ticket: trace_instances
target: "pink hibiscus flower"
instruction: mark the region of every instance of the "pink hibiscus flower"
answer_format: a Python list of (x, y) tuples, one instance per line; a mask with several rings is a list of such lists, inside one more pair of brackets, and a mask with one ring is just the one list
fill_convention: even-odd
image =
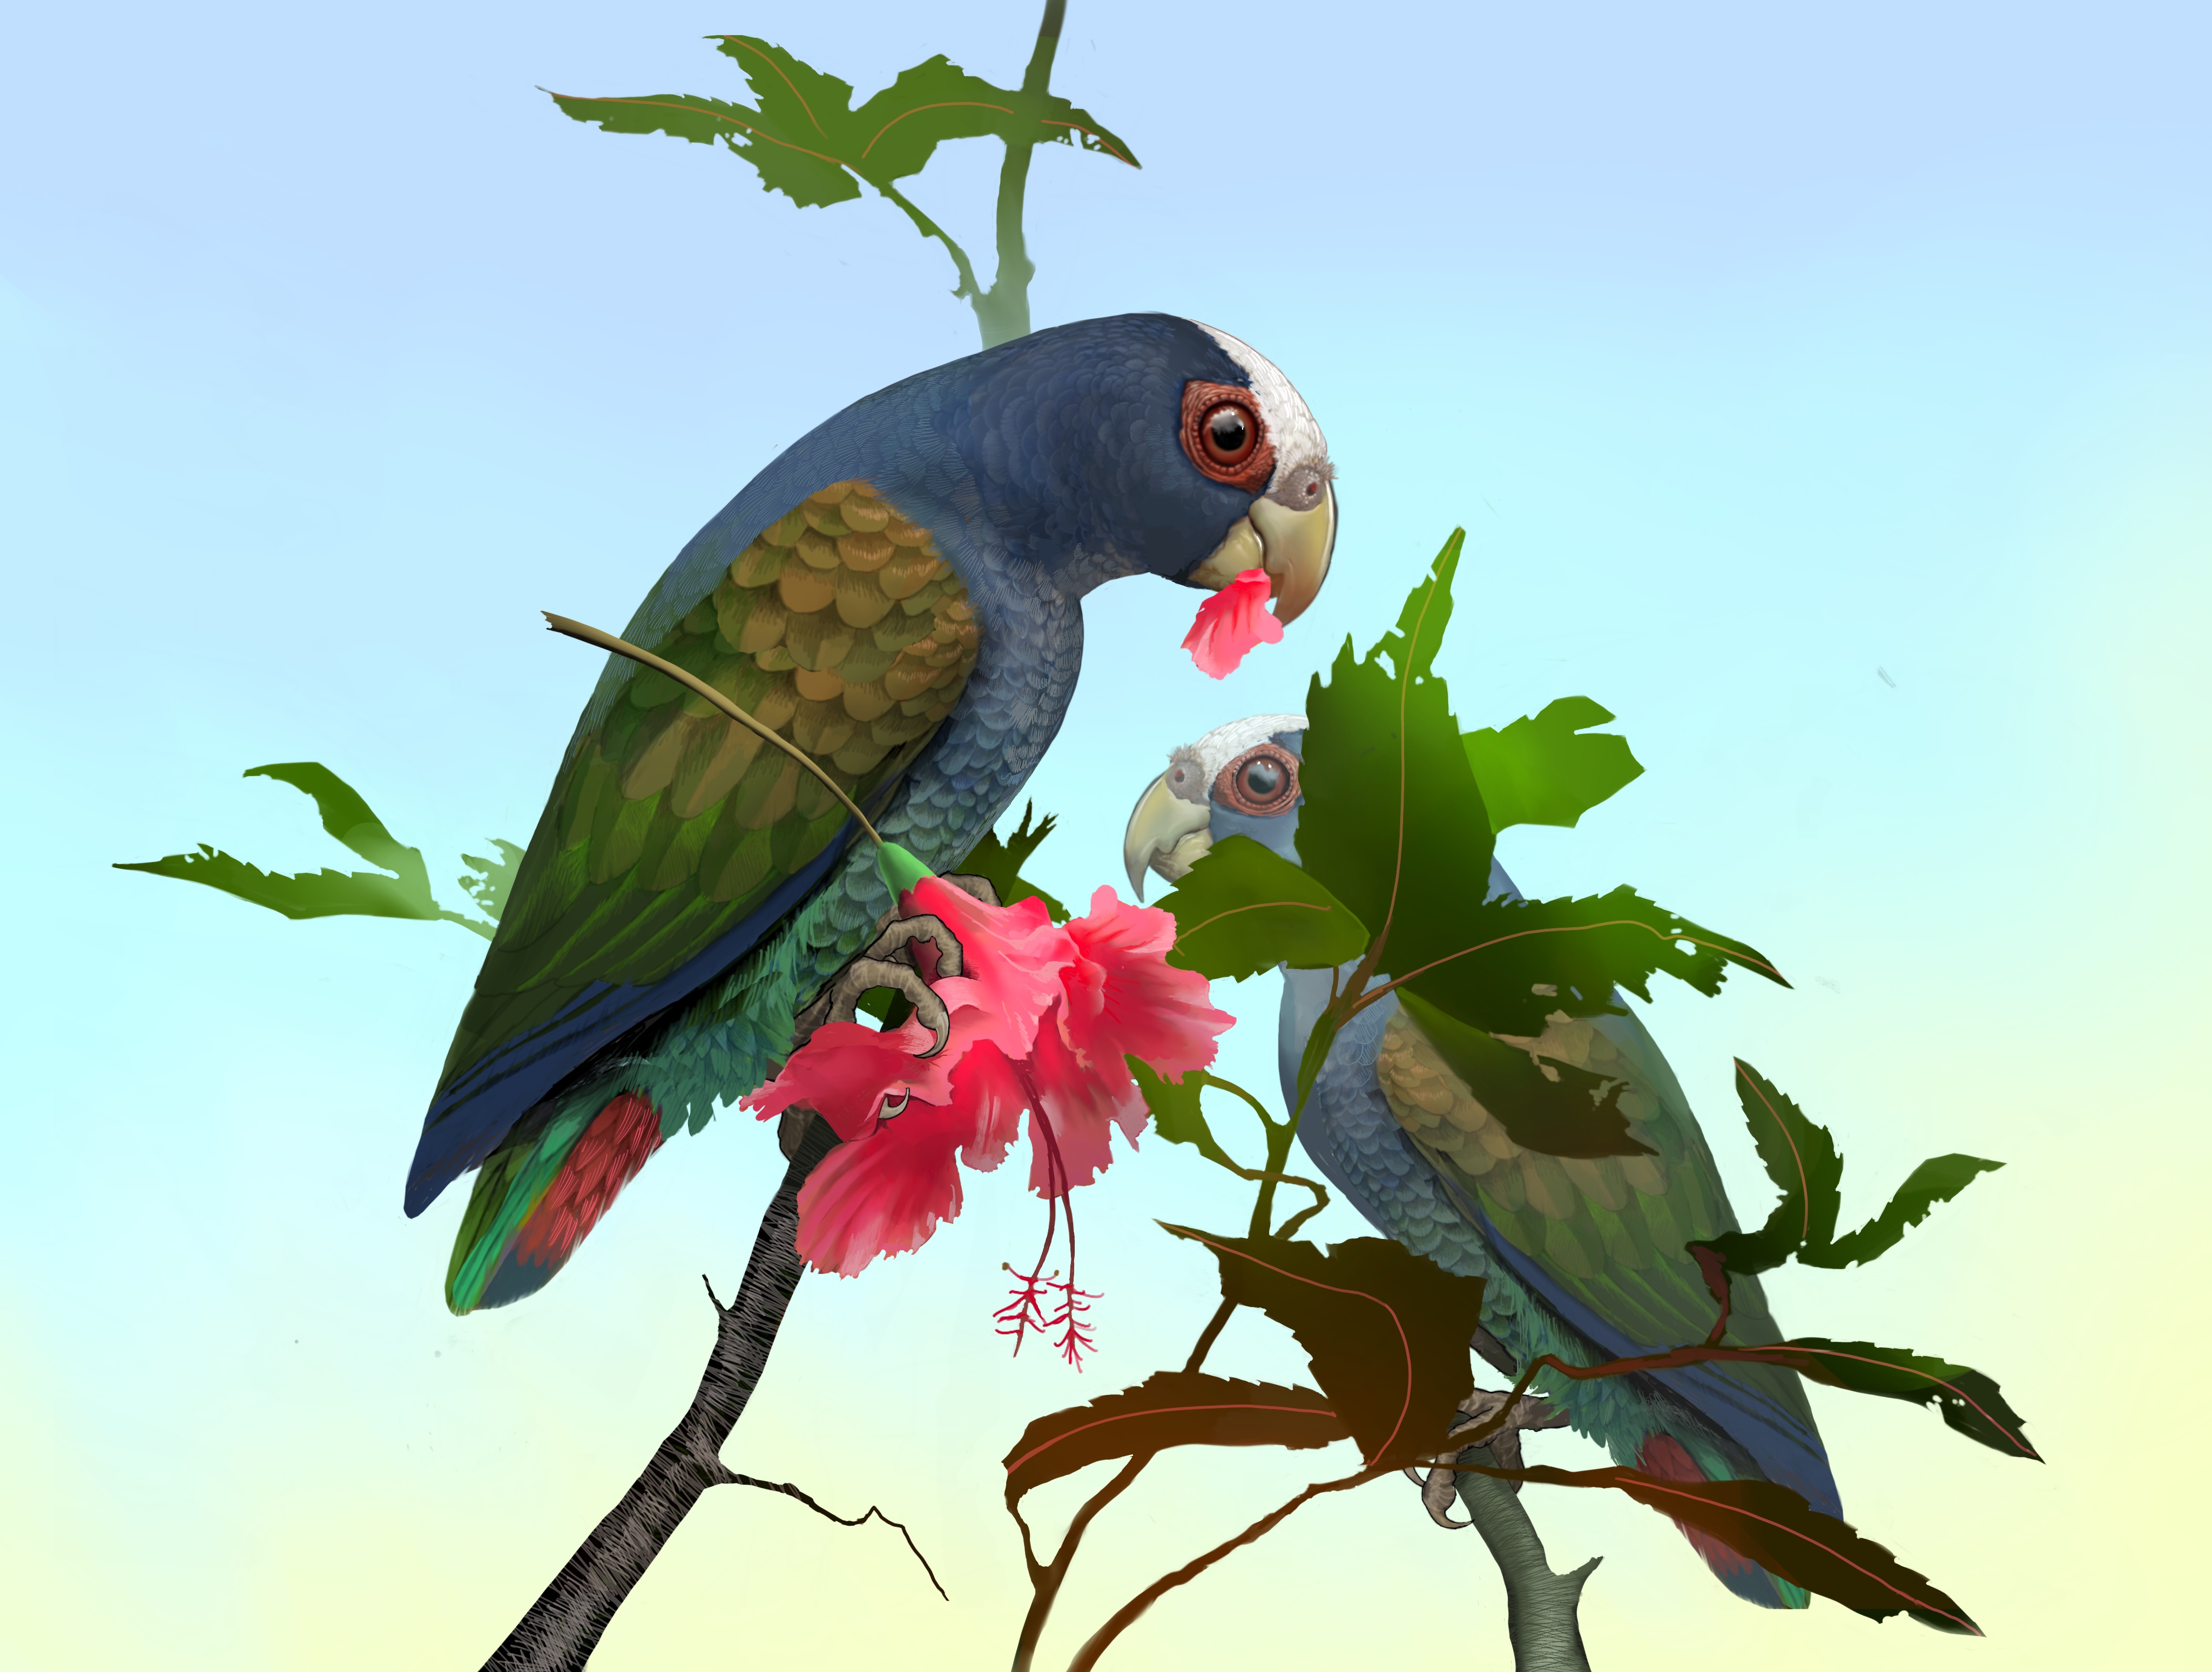
[[(1109, 887), (1097, 890), (1087, 915), (1055, 926), (1039, 899), (993, 908), (932, 877), (901, 895), (902, 912), (938, 915), (962, 944), (964, 973), (932, 982), (951, 1017), (949, 1043), (935, 1057), (918, 1057), (933, 1036), (915, 1019), (882, 1032), (854, 1022), (823, 1024), (775, 1079), (743, 1100), (763, 1120), (802, 1104), (828, 1120), (843, 1141), (817, 1166), (800, 1192), (798, 1249), (817, 1270), (855, 1275), (876, 1257), (914, 1250), (961, 1209), (960, 1165), (988, 1172), (1003, 1161), (1029, 1114), (1031, 1188), (1049, 1204), (1044, 1246), (997, 1321), (1018, 1347), (1029, 1329), (1056, 1330), (1060, 1352), (1073, 1364), (1091, 1346), (1084, 1316), (1092, 1295), (1076, 1287), (1072, 1189), (1091, 1182), (1111, 1163), (1110, 1132), (1118, 1127), (1133, 1147), (1147, 1112), (1124, 1059), (1133, 1055), (1171, 1079), (1210, 1064), (1231, 1017), (1210, 1006), (1206, 978), (1166, 964), (1176, 927), (1169, 913), (1121, 902)], [(1067, 1277), (1042, 1276), (1066, 1208)], [(927, 967), (934, 955), (926, 943), (915, 943)]]
[(1229, 585), (1204, 600), (1182, 648), (1190, 651), (1199, 670), (1218, 679), (1234, 671), (1249, 650), (1258, 644), (1280, 642), (1284, 626), (1267, 609), (1273, 582), (1265, 569), (1255, 568), (1241, 572)]

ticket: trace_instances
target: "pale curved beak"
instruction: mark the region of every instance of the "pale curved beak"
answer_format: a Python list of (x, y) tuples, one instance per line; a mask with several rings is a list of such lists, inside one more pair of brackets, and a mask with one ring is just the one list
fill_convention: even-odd
[(1247, 515), (1235, 523), (1220, 545), (1186, 576), (1186, 583), (1219, 592), (1242, 573), (1258, 567), (1268, 573), (1276, 618), (1285, 624), (1304, 612), (1317, 595), (1329, 570), (1337, 526), (1337, 508), (1333, 483), (1323, 483), (1322, 502), (1309, 509), (1293, 510), (1264, 496), (1255, 500)]
[(1123, 848), (1125, 866), (1136, 900), (1143, 901), (1146, 872), (1154, 869), (1171, 881), (1180, 879), (1210, 848), (1209, 809), (1177, 797), (1169, 789), (1165, 773), (1154, 780), (1137, 802), (1126, 830)]

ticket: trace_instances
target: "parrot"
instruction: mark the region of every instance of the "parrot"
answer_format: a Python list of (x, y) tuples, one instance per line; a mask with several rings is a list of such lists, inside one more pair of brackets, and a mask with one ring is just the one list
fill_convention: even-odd
[[(1297, 1140), (1316, 1167), (1377, 1231), (1450, 1271), (1486, 1281), (1474, 1351), (1509, 1378), (1547, 1352), (1571, 1364), (1593, 1364), (1703, 1341), (1715, 1319), (1715, 1302), (1685, 1243), (1739, 1228), (1697, 1119), (1658, 1046), (1632, 1012), (1553, 1020), (1545, 1036), (1546, 1055), (1626, 1082), (1619, 1105), (1652, 1154), (1583, 1160), (1526, 1152), (1481, 1106), (1393, 997), (1358, 1012), (1334, 1041), (1299, 1118)], [(1792, 1489), (1824, 1513), (1841, 1517), (1838, 1493), (1809, 1405), (1796, 1372), (1768, 1365), (1712, 1363), (1666, 1371), (1575, 1381), (1545, 1371), (1536, 1383), (1564, 1408), (1569, 1425), (1606, 1448), (1618, 1464), (1674, 1480), (1765, 1480)], [(1171, 754), (1168, 768), (1140, 795), (1125, 831), (1124, 861), (1139, 901), (1148, 872), (1176, 882), (1222, 839), (1243, 834), (1296, 864), (1304, 715), (1267, 714), (1223, 725)], [(1278, 1049), (1285, 1104), (1293, 1107), (1306, 1038), (1330, 999), (1332, 971), (1284, 967)], [(1804, 1608), (1808, 1593), (1709, 1536), (1677, 1523), (1717, 1577), (1735, 1595), (1766, 1608)], [(1756, 1280), (1734, 1280), (1728, 1344), (1766, 1346), (1782, 1339)], [(1493, 855), (1486, 897), (1522, 897)]]
[[(1333, 464), (1311, 410), (1276, 365), (1227, 332), (1176, 316), (1136, 313), (1047, 329), (896, 381), (830, 416), (773, 459), (687, 544), (632, 616), (623, 637), (701, 678), (817, 760), (881, 830), (933, 872), (951, 872), (994, 826), (1055, 736), (1079, 674), (1085, 594), (1115, 578), (1149, 574), (1217, 594), (1258, 568), (1280, 622), (1310, 605), (1329, 570), (1338, 527)], [(655, 1151), (769, 1079), (792, 1049), (794, 1015), (854, 973), (894, 903), (852, 817), (815, 777), (665, 673), (611, 654), (565, 751), (433, 1093), (404, 1189), (404, 1213), (417, 1217), (459, 1176), (476, 1173), (447, 1272), (446, 1301), (456, 1315), (514, 1301), (544, 1288)]]

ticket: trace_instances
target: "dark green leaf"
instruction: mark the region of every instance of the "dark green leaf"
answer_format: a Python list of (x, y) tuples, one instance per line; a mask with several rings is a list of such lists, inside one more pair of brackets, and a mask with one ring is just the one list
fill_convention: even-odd
[(1467, 733), (1462, 741), (1495, 832), (1522, 824), (1574, 827), (1582, 814), (1607, 799), (1643, 773), (1624, 738), (1611, 734), (1581, 735), (1588, 727), (1612, 720), (1613, 714), (1588, 697), (1577, 696), (1554, 700), (1534, 717), (1521, 717), (1501, 730), (1484, 728)]
[(1450, 589), (1465, 534), (1455, 530), (1406, 604), (1397, 629), (1358, 660), (1347, 640), (1324, 683), (1317, 675), (1310, 689), (1300, 777), (1304, 796), (1297, 842), (1304, 866), (1376, 934), (1387, 935), (1390, 964), (1407, 969), (1424, 960), (1409, 954), (1424, 943), (1417, 919), (1441, 910), (1449, 919), (1460, 901), (1480, 902), (1487, 892), (1492, 841), (1489, 821), (1449, 707), (1447, 686), (1432, 672), (1432, 660), (1451, 615)]
[(1810, 1121), (1795, 1104), (1740, 1058), (1735, 1063), (1738, 1092), (1761, 1162), (1782, 1195), (1759, 1232), (1728, 1232), (1708, 1240), (1733, 1274), (1749, 1275), (1777, 1267), (1804, 1248), (1824, 1249), (1832, 1241), (1839, 1207), (1838, 1188), (1843, 1164), (1830, 1132)]
[(1026, 1492), (1098, 1461), (1150, 1454), (1177, 1445), (1277, 1445), (1292, 1449), (1316, 1449), (1347, 1437), (1350, 1431), (1322, 1395), (1307, 1389), (1226, 1379), (1194, 1372), (1161, 1371), (1133, 1387), (1031, 1421), (1006, 1459), (1006, 1499), (1011, 1510)]
[(1996, 1450), (2041, 1462), (2039, 1456), (2026, 1438), (2022, 1420), (2010, 1408), (1994, 1381), (1979, 1371), (1906, 1351), (1860, 1341), (1837, 1341), (1819, 1338), (1796, 1338), (1761, 1354), (1805, 1376), (1851, 1391), (1936, 1406), (1948, 1426)]
[(1361, 956), (1370, 938), (1365, 926), (1317, 878), (1248, 836), (1235, 834), (1215, 844), (1158, 904), (1176, 916), (1179, 931), (1170, 963), (1213, 977), (1243, 979), (1286, 961), (1296, 968), (1332, 968)]
[(1717, 993), (1730, 964), (1739, 964), (1786, 987), (1778, 970), (1756, 950), (1698, 925), (1623, 886), (1597, 897), (1547, 900), (1477, 899), (1465, 891), (1434, 910), (1426, 898), (1392, 938), (1390, 967), (1430, 1002), (1470, 1024), (1492, 1031), (1534, 1037), (1554, 1012), (1582, 1016), (1620, 1012), (1614, 988), (1624, 988), (1649, 1000), (1650, 976), (1668, 973), (1707, 995)]
[(1341, 1025), (1333, 1012), (1325, 1010), (1310, 1029), (1302, 1054), (1296, 1085), (1297, 1104), (1291, 1112), (1294, 1122), (1305, 1104)]
[(1784, 1579), (1875, 1619), (1904, 1612), (1939, 1631), (1983, 1635), (1959, 1605), (1918, 1573), (1902, 1566), (1887, 1548), (1863, 1537), (1847, 1523), (1814, 1510), (1796, 1493), (1763, 1480), (1682, 1482), (1659, 1480), (1633, 1470), (1617, 1468), (1570, 1471), (1545, 1465), (1516, 1469), (1484, 1468), (1480, 1471), (1499, 1478), (1578, 1487), (1607, 1487), (1621, 1491), (1687, 1527), (1706, 1533)]
[(1241, 1170), (1212, 1136), (1203, 1113), (1201, 1093), (1210, 1077), (1195, 1071), (1187, 1073), (1180, 1083), (1165, 1079), (1133, 1055), (1124, 1058), (1153, 1119), (1154, 1130), (1164, 1139), (1173, 1143), (1192, 1145), (1208, 1158), (1233, 1170)]
[(1480, 1318), (1483, 1280), (1455, 1275), (1388, 1238), (1358, 1238), (1322, 1249), (1302, 1241), (1231, 1238), (1168, 1225), (1169, 1231), (1206, 1245), (1218, 1257), (1224, 1299), (1262, 1310), (1295, 1334), (1329, 1403), (1346, 1423), (1369, 1465), (1413, 1463), (1443, 1451), (1458, 1404), (1473, 1388), (1468, 1348)]
[(1399, 1002), (1480, 1103), (1522, 1147), (1558, 1156), (1586, 1158), (1656, 1153), (1629, 1134), (1627, 1120), (1617, 1106), (1625, 1081), (1610, 1080), (1570, 1063), (1546, 1059), (1540, 1064), (1528, 1050), (1507, 1044), (1440, 1011), (1411, 989), (1400, 989)]
[(1957, 1153), (1923, 1161), (1899, 1189), (1879, 1216), (1854, 1231), (1837, 1238), (1831, 1246), (1815, 1254), (1809, 1250), (1799, 1255), (1802, 1263), (1832, 1268), (1870, 1262), (1899, 1243), (1907, 1227), (1921, 1223), (1936, 1203), (1951, 1200), (1979, 1174), (1998, 1170), (2003, 1164)]
[(960, 872), (986, 877), (997, 891), (1001, 905), (1011, 906), (1024, 898), (1035, 897), (1042, 900), (1054, 921), (1066, 921), (1071, 914), (1057, 898), (1033, 885), (1020, 874), (1020, 869), (1041, 843), (1056, 827), (1056, 817), (1048, 814), (1032, 827), (1033, 802), (1025, 804), (1021, 824), (1012, 836), (1003, 843), (994, 832), (987, 834), (959, 866)]

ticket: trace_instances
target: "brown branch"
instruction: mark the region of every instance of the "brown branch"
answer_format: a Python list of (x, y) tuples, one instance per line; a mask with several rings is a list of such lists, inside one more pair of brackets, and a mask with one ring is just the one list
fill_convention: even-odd
[(1395, 1465), (1363, 1468), (1351, 1475), (1314, 1485), (1210, 1551), (1158, 1580), (1121, 1608), (1087, 1641), (1069, 1664), (1068, 1672), (1090, 1672), (1109, 1645), (1162, 1596), (1192, 1579), (1237, 1547), (1257, 1540), (1307, 1502), (1321, 1495), (1349, 1489), (1395, 1472)]
[[(1050, 1565), (1040, 1564), (1035, 1558), (1030, 1529), (1017, 1506), (1009, 1506), (1021, 1530), (1033, 1596), (1023, 1624), (1012, 1663), (1013, 1672), (1030, 1672), (1043, 1628), (1086, 1529), (1099, 1511), (1130, 1486), (1157, 1454), (1149, 1452), (1130, 1457), (1121, 1470), (1077, 1511)], [(1184, 1366), (1186, 1373), (1198, 1371), (1237, 1306), (1224, 1299), (1205, 1327)]]

